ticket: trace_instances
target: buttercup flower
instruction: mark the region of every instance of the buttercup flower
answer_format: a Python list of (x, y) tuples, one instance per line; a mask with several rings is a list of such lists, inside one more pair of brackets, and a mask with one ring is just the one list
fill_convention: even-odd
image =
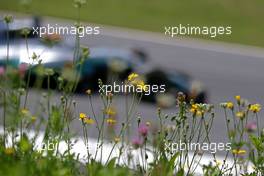
[(240, 104), (241, 98), (241, 97), (242, 96), (239, 95), (235, 96), (235, 98), (238, 104)]
[(245, 113), (243, 112), (237, 112), (236, 115), (238, 118), (243, 119), (245, 117)]
[(87, 117), (82, 121), (85, 123), (90, 125), (94, 124), (94, 120), (92, 118), (88, 117)]
[(82, 120), (86, 118), (87, 118), (86, 114), (84, 113), (80, 113), (79, 118)]
[(115, 137), (114, 140), (115, 144), (116, 143), (120, 142), (120, 138), (119, 137)]
[(137, 87), (145, 92), (148, 91), (148, 86), (146, 86), (143, 80), (139, 80), (135, 82), (133, 80), (134, 83)]
[(194, 116), (203, 116), (205, 112), (209, 110), (209, 105), (205, 104), (192, 104), (190, 110), (191, 114), (192, 112)]
[(131, 81), (136, 80), (134, 79), (139, 77), (139, 75), (135, 73), (131, 73), (128, 77), (128, 81)]
[(114, 108), (108, 108), (105, 110), (105, 114), (111, 116), (115, 116), (116, 114), (116, 110), (115, 112)]
[(231, 151), (233, 152), (232, 153), (236, 155), (242, 155), (246, 154), (246, 150), (240, 149), (239, 150), (235, 149)]
[(198, 104), (193, 104), (192, 103), (191, 108), (197, 110), (198, 108)]
[(204, 111), (198, 110), (200, 111), (197, 111), (196, 115), (197, 113), (197, 116), (203, 116), (204, 115)]
[(230, 109), (233, 109), (234, 108), (234, 104), (231, 102), (227, 102), (226, 107)]
[(128, 80), (132, 85), (137, 86), (135, 87), (144, 91), (144, 92), (148, 91), (148, 87), (149, 88), (146, 84), (145, 86), (145, 82), (140, 78), (138, 74), (134, 73), (132, 73), (128, 76)]
[(27, 116), (25, 115), (29, 115), (29, 110), (24, 108), (25, 109), (21, 109), (21, 111), (22, 115)]
[(190, 110), (191, 113), (196, 114), (196, 113), (198, 110), (198, 105), (196, 104), (192, 104)]
[(106, 122), (110, 125), (114, 125), (116, 122), (116, 120), (111, 118), (108, 118)]
[(254, 105), (250, 105), (249, 110), (253, 112), (254, 113), (256, 113), (260, 111), (261, 109), (261, 105), (259, 104), (252, 104)]
[(35, 122), (37, 118), (36, 116), (32, 116), (31, 119), (32, 122)]
[(79, 117), (82, 122), (86, 124), (90, 124), (88, 125), (94, 124), (94, 120), (86, 115), (85, 113), (80, 113)]

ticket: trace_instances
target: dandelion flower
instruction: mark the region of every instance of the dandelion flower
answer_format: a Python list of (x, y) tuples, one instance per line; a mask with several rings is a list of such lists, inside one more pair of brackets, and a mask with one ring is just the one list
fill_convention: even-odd
[(87, 118), (86, 114), (84, 113), (80, 113), (79, 118), (82, 120), (86, 118)]
[(114, 140), (115, 144), (116, 143), (120, 142), (120, 138), (119, 137), (115, 137)]
[(193, 104), (192, 103), (191, 108), (197, 110), (198, 109), (198, 105), (197, 104)]
[(148, 91), (149, 88), (146, 84), (145, 86), (145, 82), (140, 78), (138, 74), (134, 73), (133, 73), (128, 76), (128, 80), (131, 84), (135, 86), (139, 89), (143, 90), (144, 92)]
[(261, 105), (259, 104), (252, 104), (254, 105), (250, 105), (249, 110), (253, 112), (254, 113), (256, 113), (260, 111), (261, 109)]
[(198, 110), (198, 105), (196, 104), (192, 104), (190, 110), (191, 113), (196, 114), (196, 113)]
[(105, 114), (111, 116), (112, 116), (116, 115), (116, 110), (115, 112), (114, 108), (108, 108), (105, 110)]
[(29, 110), (24, 108), (25, 109), (21, 109), (22, 116), (23, 115), (25, 116), (29, 114)]
[(31, 119), (32, 122), (35, 122), (37, 118), (36, 116), (32, 116)]
[(88, 117), (89, 118), (84, 118), (83, 122), (86, 124), (92, 125), (93, 123), (94, 125), (94, 120), (92, 118)]
[(238, 118), (243, 119), (245, 117), (245, 113), (243, 112), (237, 112), (236, 115)]
[(246, 154), (246, 150), (240, 149), (239, 150), (235, 149), (231, 151), (233, 152), (232, 153), (236, 155), (242, 155)]
[(106, 122), (110, 125), (114, 125), (116, 122), (116, 120), (111, 118), (108, 118)]
[(233, 109), (234, 108), (234, 104), (231, 102), (227, 102), (226, 107), (230, 109)]
[(242, 101), (241, 100), (241, 96), (240, 95), (236, 95), (238, 96), (235, 96), (235, 98), (237, 101), (238, 102)]
[(204, 111), (199, 110), (196, 112), (197, 116), (203, 116), (204, 115)]
[(191, 113), (196, 114), (197, 110), (198, 109), (191, 108), (190, 111)]
[(139, 75), (135, 73), (131, 73), (128, 77), (128, 81), (132, 81), (139, 77)]
[(136, 85), (137, 87), (145, 92), (149, 91), (148, 90), (148, 86), (146, 85), (145, 84), (143, 80), (139, 80), (137, 84)]

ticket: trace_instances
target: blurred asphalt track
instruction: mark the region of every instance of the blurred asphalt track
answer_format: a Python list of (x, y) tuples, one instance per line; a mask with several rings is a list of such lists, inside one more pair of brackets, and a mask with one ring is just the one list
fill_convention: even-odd
[[(156, 33), (138, 31), (129, 29), (123, 29), (98, 25), (101, 27), (101, 34), (96, 36), (87, 36), (81, 39), (81, 43), (89, 47), (96, 46), (105, 46), (129, 48), (132, 47), (141, 47), (148, 52), (151, 58), (150, 66), (159, 66), (183, 71), (188, 73), (205, 84), (209, 94), (209, 102), (217, 105), (222, 102), (233, 99), (234, 95), (240, 95), (253, 103), (257, 102), (264, 105), (264, 49), (247, 46), (242, 46), (234, 44), (228, 44), (209, 41), (181, 38), (170, 38), (161, 33)], [(215, 142), (224, 142), (226, 134), (224, 115), (220, 108), (217, 107), (212, 140)], [(138, 112), (142, 117), (143, 121), (158, 122), (155, 106), (151, 104), (141, 103), (138, 108)], [(86, 96), (75, 96), (78, 106), (77, 113), (82, 112), (89, 112), (89, 103)], [(69, 25), (74, 23), (71, 21), (61, 20), (50, 18), (45, 18), (45, 23), (64, 25)], [(124, 114), (124, 99), (120, 96), (116, 101), (117, 109), (121, 111), (119, 118), (121, 119)], [(34, 108), (34, 101), (39, 99), (39, 94), (34, 91), (30, 92), (31, 107)], [(98, 97), (94, 96), (94, 107), (99, 114), (102, 105)], [(76, 132), (81, 131), (80, 124), (76, 119), (72, 127)], [(67, 36), (67, 42), (73, 42), (74, 36)], [(164, 111), (169, 114), (174, 112), (173, 108)], [(261, 115), (262, 126), (264, 124), (263, 113)], [(55, 95), (54, 97), (59, 99), (59, 95)], [(165, 29), (161, 26), (161, 32)], [(92, 129), (91, 135), (94, 136)]]

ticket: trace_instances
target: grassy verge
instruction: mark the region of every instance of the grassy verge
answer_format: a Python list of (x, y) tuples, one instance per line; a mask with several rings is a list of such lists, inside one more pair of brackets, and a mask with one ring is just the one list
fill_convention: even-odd
[[(264, 0), (231, 0), (217, 0), (213, 1), (209, 0), (202, 0), (198, 1), (194, 0), (179, 1), (171, 0), (154, 0), (150, 1), (146, 0), (136, 0), (132, 1), (126, 0), (89, 0), (86, 6), (82, 9), (81, 14), (82, 20), (90, 21), (90, 22), (113, 25), (159, 32), (164, 32), (164, 26), (167, 25), (175, 26), (181, 23), (201, 26), (222, 25), (231, 25), (233, 29), (232, 35), (214, 38), (217, 40), (252, 45), (264, 47), (264, 23), (261, 23), (261, 19), (264, 15)], [(20, 4), (18, 0), (9, 0), (0, 2), (0, 9), (28, 12), (36, 14), (68, 18), (72, 19), (77, 16), (76, 12), (72, 8), (72, 0), (48, 0), (44, 1), (36, 0), (31, 2), (27, 10)]]

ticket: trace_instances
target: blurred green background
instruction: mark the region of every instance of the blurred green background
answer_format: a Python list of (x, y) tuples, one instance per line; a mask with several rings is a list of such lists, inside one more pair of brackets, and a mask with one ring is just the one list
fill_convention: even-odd
[[(264, 47), (264, 0), (131, 0), (88, 0), (87, 4), (81, 9), (81, 19), (88, 22), (111, 25), (126, 27), (164, 33), (164, 26), (176, 26), (180, 24), (187, 24), (201, 26), (232, 26), (232, 35), (223, 36), (214, 38), (216, 40), (259, 46)], [(39, 15), (51, 16), (76, 19), (77, 15), (76, 9), (74, 9), (72, 0), (30, 0), (28, 5), (20, 5), (25, 4), (26, 0), (0, 0), (0, 9), (7, 10), (32, 13)], [(193, 36), (196, 37), (206, 37), (204, 36)], [(213, 38), (207, 37), (208, 40)]]

